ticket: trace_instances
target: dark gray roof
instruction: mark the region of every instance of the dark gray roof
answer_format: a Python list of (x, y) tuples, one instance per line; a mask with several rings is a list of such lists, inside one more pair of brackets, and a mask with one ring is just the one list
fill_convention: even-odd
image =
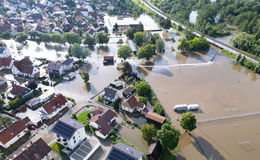
[(53, 132), (59, 135), (64, 138), (68, 139), (72, 139), (71, 138), (77, 130), (78, 129), (84, 127), (84, 125), (83, 124), (78, 122), (75, 120), (70, 118), (64, 117), (65, 118), (61, 118), (55, 125), (52, 129)]
[(0, 53), (3, 53), (5, 49), (6, 48), (0, 47)]
[(73, 59), (67, 59), (61, 63), (63, 64), (61, 65), (67, 65), (67, 66), (71, 64), (73, 61)]
[(118, 143), (112, 147), (112, 148), (109, 154), (106, 158), (106, 160), (136, 160), (140, 159), (143, 155), (144, 153), (130, 146), (125, 144), (125, 143), (120, 142)]
[(108, 98), (114, 99), (114, 98), (116, 95), (117, 91), (111, 88), (105, 88), (104, 92), (105, 90), (105, 95), (103, 96), (108, 97), (110, 97)]
[(55, 62), (51, 62), (49, 63), (47, 68), (49, 69), (47, 70), (59, 70), (60, 69), (62, 65), (61, 64), (53, 63)]

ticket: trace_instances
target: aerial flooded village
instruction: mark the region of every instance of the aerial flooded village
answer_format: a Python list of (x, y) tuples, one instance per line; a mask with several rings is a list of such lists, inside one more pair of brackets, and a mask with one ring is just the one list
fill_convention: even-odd
[[(260, 72), (259, 51), (255, 48), (246, 50), (238, 44), (244, 34), (253, 34), (254, 29), (249, 33), (240, 33), (241, 28), (228, 25), (221, 13), (216, 14), (215, 21), (202, 27), (203, 5), (219, 5), (218, 1), (201, 2), (201, 6), (194, 4), (194, 8), (187, 7), (184, 12), (181, 0), (177, 0), (175, 7), (172, 0), (159, 1), (153, 0), (0, 0), (0, 159), (13, 160), (152, 160), (186, 160), (223, 159), (242, 160), (246, 159), (257, 160), (260, 142), (258, 136), (260, 119), (259, 118)], [(260, 46), (257, 40), (251, 47)], [(168, 6), (173, 4), (176, 14)], [(194, 3), (187, 0), (189, 4)]]

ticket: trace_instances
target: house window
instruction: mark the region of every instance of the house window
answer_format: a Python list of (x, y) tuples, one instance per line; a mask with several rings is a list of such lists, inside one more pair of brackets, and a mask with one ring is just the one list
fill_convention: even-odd
[(74, 145), (76, 142), (76, 140), (74, 140)]
[(73, 140), (75, 140), (75, 136), (73, 136)]

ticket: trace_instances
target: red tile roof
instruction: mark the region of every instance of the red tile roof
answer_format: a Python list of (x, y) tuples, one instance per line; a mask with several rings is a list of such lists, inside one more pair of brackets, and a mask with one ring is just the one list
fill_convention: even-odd
[(30, 120), (28, 117), (24, 117), (26, 118), (17, 121), (4, 130), (0, 133), (0, 141), (2, 144), (6, 144), (7, 143), (11, 140), (16, 136), (27, 128), (27, 124), (31, 121)]
[(162, 124), (165, 120), (167, 118), (165, 117), (160, 115), (154, 112), (148, 112), (145, 116), (145, 117), (154, 121)]
[(44, 105), (43, 107), (45, 111), (49, 114), (53, 113), (55, 111), (59, 108), (61, 108), (65, 103), (66, 105), (67, 101), (63, 95), (61, 94), (58, 95), (45, 104)]
[(10, 66), (12, 59), (10, 58), (0, 58), (0, 67), (4, 67), (3, 66), (5, 67)]

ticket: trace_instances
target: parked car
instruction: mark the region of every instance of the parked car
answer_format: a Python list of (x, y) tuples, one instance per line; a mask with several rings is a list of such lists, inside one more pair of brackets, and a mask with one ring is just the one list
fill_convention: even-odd
[(32, 130), (36, 130), (38, 128), (34, 125), (30, 125), (29, 124), (28, 129)]
[(201, 107), (197, 104), (191, 104), (187, 106), (188, 110), (191, 111), (198, 111), (200, 108)]
[(185, 104), (181, 104), (179, 105), (175, 105), (174, 107), (174, 111), (179, 112), (184, 112), (188, 111), (188, 107), (187, 106), (189, 105)]

